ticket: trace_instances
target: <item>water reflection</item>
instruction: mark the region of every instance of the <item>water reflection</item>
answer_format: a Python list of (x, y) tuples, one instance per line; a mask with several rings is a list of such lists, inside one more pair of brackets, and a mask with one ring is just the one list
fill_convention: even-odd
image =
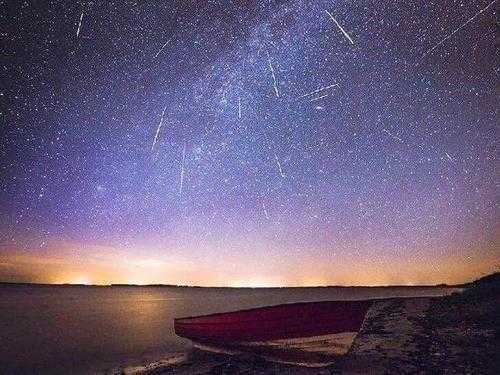
[(0, 286), (0, 363), (7, 363), (5, 370), (22, 370), (26, 372), (77, 373), (87, 373), (120, 365), (152, 361), (167, 354), (182, 351), (189, 347), (189, 342), (174, 335), (173, 322), (174, 317), (188, 316), (268, 305), (301, 301), (378, 298), (400, 296), (442, 295), (453, 290), (440, 288), (319, 288), (253, 289), (126, 287), (62, 287)]

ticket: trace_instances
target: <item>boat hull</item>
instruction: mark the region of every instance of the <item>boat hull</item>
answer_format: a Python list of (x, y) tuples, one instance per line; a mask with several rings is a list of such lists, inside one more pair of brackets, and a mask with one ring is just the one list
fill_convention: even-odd
[(314, 366), (323, 366), (332, 363), (334, 359), (348, 351), (357, 333), (361, 327), (367, 312), (373, 301), (323, 301), (317, 302), (288, 304), (224, 313), (176, 319), (174, 325), (176, 334), (192, 340), (198, 348), (208, 350), (232, 354), (243, 353), (251, 353), (275, 361)]
[(194, 346), (200, 350), (233, 355), (249, 354), (256, 355), (270, 361), (275, 362), (311, 367), (323, 367), (333, 364), (339, 356), (347, 353), (357, 333), (358, 332), (347, 332), (343, 333), (318, 336), (290, 339), (254, 342), (245, 342), (228, 344), (204, 343), (193, 341)]

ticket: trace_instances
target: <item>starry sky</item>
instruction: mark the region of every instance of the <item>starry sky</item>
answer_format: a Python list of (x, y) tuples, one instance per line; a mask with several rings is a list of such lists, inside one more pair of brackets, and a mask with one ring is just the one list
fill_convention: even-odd
[(461, 282), (495, 269), (500, 265), (497, 151), (500, 86), (500, 25), (497, 2), (444, 0), (419, 2), (383, 1), (222, 0), (202, 1), (2, 1), (1, 122), (0, 155), (0, 280), (60, 283), (161, 283), (240, 286), (429, 284)]

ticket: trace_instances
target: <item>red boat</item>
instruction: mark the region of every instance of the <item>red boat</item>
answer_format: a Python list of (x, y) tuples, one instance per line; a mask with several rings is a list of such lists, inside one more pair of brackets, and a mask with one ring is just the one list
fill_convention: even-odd
[(367, 313), (373, 302), (369, 300), (362, 301), (330, 301), (288, 304), (200, 316), (174, 319), (174, 327), (177, 335), (192, 340), (195, 346), (202, 349), (233, 354), (244, 352), (259, 355), (269, 360), (311, 366), (322, 366), (330, 364), (339, 356), (347, 352), (360, 329)]

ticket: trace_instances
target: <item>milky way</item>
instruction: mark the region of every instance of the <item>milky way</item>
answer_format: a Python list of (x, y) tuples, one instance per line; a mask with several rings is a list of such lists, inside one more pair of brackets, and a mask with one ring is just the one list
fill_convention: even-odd
[[(25, 270), (42, 258), (63, 258), (72, 265), (90, 259), (102, 265), (130, 258), (153, 259), (166, 267), (155, 281), (229, 285), (239, 274), (285, 286), (307, 283), (395, 283), (462, 280), (500, 261), (498, 251), (498, 175), (496, 171), (499, 82), (499, 52), (500, 30), (495, 1), (460, 2), (318, 1), (273, 1), (63, 2), (14, 2), (2, 5), (8, 15), (2, 66), (2, 106), (0, 226), (1, 278), (16, 280), (51, 280)], [(94, 277), (101, 282), (123, 281), (114, 275)], [(348, 277), (349, 269), (369, 275)]]

